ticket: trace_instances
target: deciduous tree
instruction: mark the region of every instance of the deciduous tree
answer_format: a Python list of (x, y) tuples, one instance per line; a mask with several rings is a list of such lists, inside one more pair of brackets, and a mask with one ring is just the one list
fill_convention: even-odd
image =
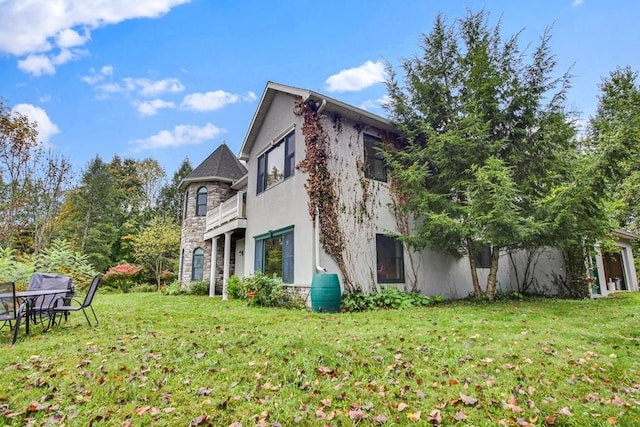
[(180, 241), (180, 226), (169, 215), (155, 217), (133, 238), (132, 242), (136, 259), (139, 264), (143, 265), (156, 281), (157, 287), (160, 288), (163, 272), (174, 265), (178, 256)]
[(28, 195), (24, 192), (24, 184), (28, 176), (28, 166), (32, 155), (32, 151), (37, 145), (37, 131), (36, 124), (32, 122), (25, 116), (8, 108), (0, 97), (0, 244), (7, 247), (12, 247), (15, 235), (26, 227), (28, 220), (24, 213)]

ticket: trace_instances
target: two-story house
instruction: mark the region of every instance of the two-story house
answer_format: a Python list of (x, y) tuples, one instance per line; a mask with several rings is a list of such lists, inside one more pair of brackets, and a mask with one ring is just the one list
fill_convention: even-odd
[[(390, 235), (409, 231), (413, 219), (404, 217), (393, 209), (395, 200), (378, 147), (395, 129), (391, 123), (379, 116), (316, 92), (269, 82), (263, 93), (237, 158), (223, 144), (181, 183), (186, 195), (180, 278), (184, 281), (203, 279), (211, 282), (211, 294), (224, 292), (226, 280), (231, 274), (248, 275), (256, 271), (278, 274), (285, 283), (303, 288), (311, 285), (314, 274), (324, 271), (338, 274), (343, 287), (370, 290), (390, 285), (449, 298), (467, 297), (472, 289), (468, 261), (433, 250), (412, 251)], [(562, 274), (562, 257), (553, 249), (544, 249), (535, 254), (535, 273), (531, 273), (532, 257), (522, 253), (501, 256), (498, 280), (501, 291), (516, 289), (526, 280), (541, 291), (554, 292), (554, 278)], [(618, 278), (620, 288), (638, 290), (630, 243), (631, 235), (620, 233), (619, 237), (620, 256), (606, 265), (601, 256), (594, 264), (599, 283), (606, 283)], [(488, 267), (482, 254), (478, 254), (478, 270), (481, 283), (487, 279)]]

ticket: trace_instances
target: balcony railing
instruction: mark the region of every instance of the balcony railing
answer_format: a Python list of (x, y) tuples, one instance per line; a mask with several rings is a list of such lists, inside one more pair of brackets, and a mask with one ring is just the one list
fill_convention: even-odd
[(206, 230), (209, 231), (213, 230), (225, 224), (238, 219), (246, 218), (246, 205), (244, 199), (244, 192), (238, 192), (235, 196), (219, 205), (217, 208), (208, 212), (206, 218)]

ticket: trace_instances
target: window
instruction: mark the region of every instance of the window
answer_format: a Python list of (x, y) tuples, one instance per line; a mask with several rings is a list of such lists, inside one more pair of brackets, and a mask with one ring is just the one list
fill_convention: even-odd
[(294, 259), (294, 251), (293, 226), (271, 232), (255, 237), (255, 270), (269, 275), (276, 274), (281, 277), (284, 283), (293, 283)]
[(476, 268), (491, 268), (491, 245), (479, 245), (476, 250), (475, 256), (476, 262)]
[(260, 193), (274, 185), (293, 175), (295, 171), (295, 142), (294, 131), (286, 136), (275, 144), (266, 152), (258, 157), (257, 174), (257, 193)]
[(400, 283), (404, 282), (404, 274), (403, 247), (401, 242), (393, 238), (380, 234), (376, 234), (376, 241), (377, 265), (377, 279), (378, 283)]
[(364, 145), (365, 167), (365, 177), (383, 182), (387, 182), (387, 171), (382, 152), (383, 148), (381, 139), (365, 134), (364, 135)]
[(200, 187), (197, 192), (196, 201), (196, 216), (206, 216), (207, 210), (207, 187)]
[(186, 219), (187, 217), (187, 213), (189, 196), (189, 192), (188, 189), (185, 193), (184, 206), (184, 212), (183, 219)]
[(192, 270), (191, 279), (195, 281), (196, 280), (202, 280), (204, 271), (204, 250), (201, 248), (196, 248), (193, 253), (192, 266)]

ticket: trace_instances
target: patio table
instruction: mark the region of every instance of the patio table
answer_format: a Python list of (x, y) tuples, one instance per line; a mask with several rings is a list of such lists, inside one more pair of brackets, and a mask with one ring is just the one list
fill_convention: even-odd
[(16, 298), (21, 302), (26, 302), (26, 322), (25, 327), (26, 331), (26, 335), (29, 335), (29, 328), (31, 315), (33, 314), (35, 307), (35, 302), (37, 297), (50, 296), (54, 296), (67, 293), (69, 289), (41, 289), (37, 290), (17, 291), (16, 294)]

